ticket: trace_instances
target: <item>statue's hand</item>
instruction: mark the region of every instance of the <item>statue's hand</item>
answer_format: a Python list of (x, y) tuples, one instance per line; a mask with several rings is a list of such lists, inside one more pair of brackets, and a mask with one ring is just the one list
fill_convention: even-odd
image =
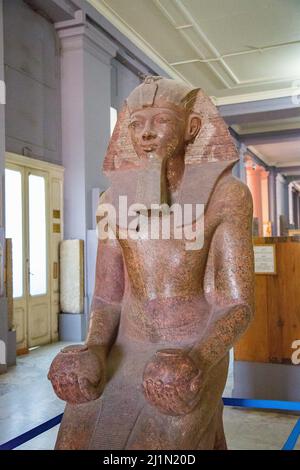
[(48, 378), (52, 383), (55, 392), (59, 398), (72, 404), (78, 404), (87, 402), (99, 398), (103, 390), (105, 382), (105, 363), (104, 356), (96, 352), (84, 345), (73, 345), (62, 349), (54, 359), (50, 367)]
[(143, 376), (143, 387), (144, 393), (149, 402), (160, 410), (162, 413), (175, 416), (190, 413), (198, 403), (202, 381), (201, 372), (185, 351), (178, 349), (166, 349), (157, 351), (145, 368)]

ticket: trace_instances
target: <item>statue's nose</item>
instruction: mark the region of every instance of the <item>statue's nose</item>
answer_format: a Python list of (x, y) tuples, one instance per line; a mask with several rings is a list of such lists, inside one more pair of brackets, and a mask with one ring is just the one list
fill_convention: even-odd
[(156, 132), (149, 126), (145, 126), (145, 127), (142, 134), (142, 139), (144, 140), (148, 140), (152, 139), (156, 137)]

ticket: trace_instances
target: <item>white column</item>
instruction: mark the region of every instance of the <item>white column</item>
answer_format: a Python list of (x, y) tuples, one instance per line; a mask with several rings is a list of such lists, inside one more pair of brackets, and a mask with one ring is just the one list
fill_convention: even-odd
[(247, 146), (243, 143), (241, 143), (239, 151), (240, 161), (240, 178), (245, 184), (246, 182), (246, 164), (247, 150)]
[(273, 167), (269, 167), (269, 206), (270, 216), (269, 216), (271, 223), (272, 232), (272, 236), (276, 236), (277, 234), (277, 210), (276, 189), (276, 169), (273, 165)]
[(237, 145), (239, 156), (239, 161), (235, 166), (233, 171), (233, 175), (240, 179), (245, 183), (246, 183), (246, 164), (247, 148), (245, 144), (243, 143), (238, 143)]
[(93, 188), (106, 189), (107, 183), (101, 174), (103, 161), (110, 135), (111, 77), (111, 59), (117, 54), (117, 47), (103, 34), (88, 22), (82, 12), (78, 10), (75, 20), (55, 24), (61, 43), (61, 92), (62, 114), (62, 161), (65, 169), (64, 220), (64, 239), (76, 238), (83, 239), (85, 243), (85, 280), (87, 280), (87, 259), (86, 252), (87, 232), (94, 227), (93, 200)]
[(276, 177), (276, 191), (277, 211), (277, 232), (279, 236), (280, 234), (280, 215), (284, 215), (285, 213), (284, 200), (285, 197), (284, 192), (284, 186), (285, 180), (283, 176), (279, 173), (278, 173)]
[(293, 203), (293, 183), (289, 183), (288, 187), (288, 191), (289, 207), (289, 224), (293, 225), (294, 223)]
[[(4, 229), (4, 178), (5, 156), (5, 102), (3, 94), (4, 86), (4, 69), (3, 46), (3, 2), (0, 0), (0, 228)], [(0, 300), (0, 373), (6, 372), (7, 367), (7, 359), (8, 337), (7, 301), (5, 297), (1, 297)], [(3, 279), (3, 272), (2, 270), (0, 278)], [(0, 269), (2, 269), (1, 265)]]
[(4, 62), (3, 39), (3, 0), (0, 0), (0, 194), (1, 198), (0, 205), (0, 227), (3, 227), (4, 223), (4, 177), (5, 155), (5, 93), (4, 70)]

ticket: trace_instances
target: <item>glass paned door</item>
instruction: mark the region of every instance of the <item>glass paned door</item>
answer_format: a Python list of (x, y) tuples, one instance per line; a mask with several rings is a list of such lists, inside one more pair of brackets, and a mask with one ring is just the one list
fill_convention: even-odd
[(25, 223), (25, 214), (26, 202), (24, 198), (25, 190), (25, 173), (24, 168), (14, 165), (9, 165), (5, 170), (5, 236), (12, 239), (13, 300), (13, 320), (16, 333), (17, 349), (22, 351), (27, 349), (27, 279)]
[(47, 294), (47, 245), (46, 222), (46, 194), (45, 177), (33, 174), (29, 174), (28, 180), (29, 200), (29, 280), (30, 296), (43, 295)]
[(41, 171), (30, 169), (25, 169), (25, 176), (26, 174), (28, 223), (27, 234), (28, 238), (27, 242), (28, 256), (28, 282), (27, 286), (28, 312), (28, 342), (29, 346), (34, 346), (44, 344), (50, 342), (51, 336), (49, 273), (49, 221), (47, 217), (49, 213), (48, 206), (48, 178), (47, 174)]
[(34, 169), (12, 164), (8, 164), (5, 171), (5, 203), (6, 237), (12, 239), (13, 277), (14, 321), (17, 333), (17, 350), (25, 350), (29, 347), (49, 343), (51, 339), (51, 334), (49, 274), (49, 232), (48, 181), (48, 173)]
[(6, 234), (6, 238), (12, 238), (13, 260), (13, 298), (19, 298), (23, 297), (24, 287), (23, 282), (24, 275), (23, 274), (24, 269), (23, 262), (24, 258), (23, 249), (23, 203), (22, 198), (23, 184), (22, 171), (15, 169), (5, 169), (5, 212)]

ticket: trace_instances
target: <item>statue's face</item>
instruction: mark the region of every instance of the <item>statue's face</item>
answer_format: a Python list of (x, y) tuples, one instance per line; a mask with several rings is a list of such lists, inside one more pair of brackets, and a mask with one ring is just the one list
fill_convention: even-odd
[(135, 151), (140, 159), (146, 159), (154, 156), (161, 160), (181, 153), (184, 148), (185, 143), (186, 117), (184, 110), (182, 113), (166, 108), (153, 108), (149, 107), (132, 114), (129, 127), (132, 141)]

